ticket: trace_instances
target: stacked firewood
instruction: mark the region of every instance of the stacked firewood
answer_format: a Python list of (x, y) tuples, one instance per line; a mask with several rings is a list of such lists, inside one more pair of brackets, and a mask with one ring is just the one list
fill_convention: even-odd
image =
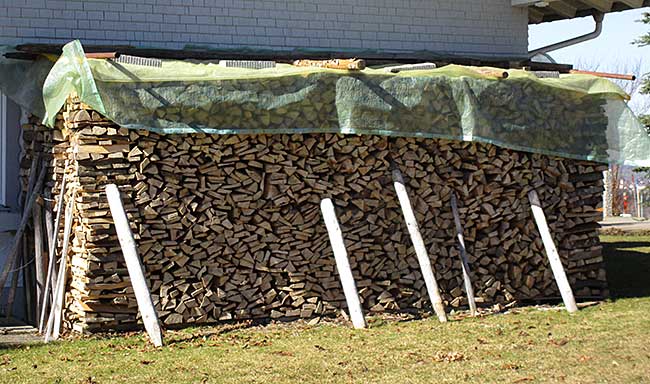
[[(185, 130), (217, 130), (221, 133), (241, 130), (250, 133), (273, 133), (291, 130), (316, 128), (325, 131), (385, 132), (408, 135), (427, 133), (450, 137), (462, 137), (470, 131), (474, 137), (481, 137), (494, 143), (508, 143), (524, 148), (536, 148), (572, 156), (588, 154), (596, 158), (607, 159), (607, 138), (608, 116), (603, 112), (609, 99), (602, 95), (586, 95), (533, 80), (494, 81), (505, 74), (503, 70), (463, 67), (449, 70), (468, 75), (461, 77), (418, 75), (406, 76), (377, 71), (365, 73), (330, 71), (310, 71), (290, 76), (258, 76), (200, 81), (104, 82), (100, 79), (103, 99), (110, 101), (111, 114), (116, 121), (134, 125)], [(485, 74), (493, 79), (476, 78), (476, 71)]]
[[(69, 162), (68, 198), (75, 196), (75, 220), (70, 254), (71, 269), (66, 301), (66, 325), (81, 332), (132, 327), (137, 321), (137, 307), (106, 200), (103, 186), (112, 182), (119, 186), (158, 314), (164, 326), (249, 318), (307, 318), (336, 313), (346, 305), (319, 205), (322, 198), (333, 198), (364, 309), (373, 312), (430, 309), (426, 289), (392, 183), (391, 163), (401, 169), (444, 300), (452, 307), (466, 306), (450, 199), (453, 192), (457, 195), (477, 302), (487, 304), (560, 297), (526, 198), (532, 187), (538, 192), (574, 292), (579, 297), (602, 297), (608, 294), (597, 230), (602, 198), (602, 175), (605, 165), (514, 151), (486, 144), (429, 139), (326, 134), (214, 135), (203, 134), (165, 135), (121, 128), (76, 100), (70, 98), (53, 131), (37, 124), (25, 128), (25, 141), (31, 146), (38, 144), (54, 158), (50, 188), (57, 192), (66, 158)], [(31, 151), (23, 162), (28, 165)]]

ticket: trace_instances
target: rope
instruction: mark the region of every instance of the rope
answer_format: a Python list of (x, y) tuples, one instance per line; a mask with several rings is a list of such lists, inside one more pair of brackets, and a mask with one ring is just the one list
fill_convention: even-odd
[(8, 273), (12, 273), (20, 271), (24, 269), (30, 265), (31, 264), (35, 262), (35, 257), (33, 257), (29, 262), (24, 264), (20, 267), (9, 271)]

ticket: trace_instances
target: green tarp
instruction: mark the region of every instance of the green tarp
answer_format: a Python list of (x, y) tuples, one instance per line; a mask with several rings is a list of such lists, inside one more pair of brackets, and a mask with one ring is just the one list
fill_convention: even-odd
[[(371, 68), (361, 71), (348, 71), (298, 67), (280, 64), (275, 68), (255, 70), (222, 67), (216, 63), (163, 60), (161, 68), (117, 63), (111, 60), (86, 59), (80, 42), (74, 41), (65, 46), (63, 52), (49, 72), (42, 88), (42, 99), (38, 99), (34, 90), (28, 92), (34, 100), (17, 93), (18, 83), (38, 66), (41, 73), (48, 64), (42, 59), (15, 76), (0, 76), (0, 86), (11, 97), (22, 98), (17, 102), (38, 114), (40, 105), (45, 107), (44, 122), (51, 126), (70, 92), (76, 92), (82, 101), (123, 127), (167, 133), (188, 133), (201, 132), (218, 134), (293, 133), (319, 132), (424, 137), (486, 142), (510, 148), (565, 157), (650, 167), (650, 136), (626, 105), (627, 95), (614, 83), (598, 77), (583, 75), (564, 75), (558, 79), (540, 79), (527, 71), (509, 70), (509, 79), (500, 79), (480, 74), (472, 68), (452, 65), (437, 69), (393, 74), (381, 68)], [(3, 69), (14, 61), (5, 59), (0, 65)], [(39, 82), (32, 78), (28, 83), (31, 88)]]

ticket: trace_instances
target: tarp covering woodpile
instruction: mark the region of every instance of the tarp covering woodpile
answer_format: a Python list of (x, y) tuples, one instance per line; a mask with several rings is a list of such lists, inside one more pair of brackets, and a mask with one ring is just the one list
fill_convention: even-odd
[(275, 68), (261, 69), (226, 68), (213, 63), (164, 60), (161, 67), (121, 64), (110, 60), (86, 59), (81, 43), (74, 41), (66, 45), (44, 81), (41, 100), (35, 99), (36, 92), (18, 92), (16, 82), (24, 81), (15, 73), (42, 73), (46, 60), (38, 61), (28, 70), (5, 58), (0, 65), (13, 69), (0, 76), (0, 87), (20, 104), (37, 113), (43, 109), (44, 122), (51, 127), (67, 96), (75, 91), (83, 102), (123, 127), (169, 134), (202, 132), (211, 134), (314, 133), (372, 134), (394, 136), (439, 138), (490, 143), (513, 149), (571, 158), (650, 167), (650, 136), (627, 105), (628, 95), (610, 81), (589, 75), (564, 75), (556, 79), (541, 79), (526, 71), (510, 70), (508, 79), (499, 79), (478, 73), (470, 68), (452, 65), (437, 69), (392, 73), (379, 68), (351, 71), (303, 67), (279, 64)]

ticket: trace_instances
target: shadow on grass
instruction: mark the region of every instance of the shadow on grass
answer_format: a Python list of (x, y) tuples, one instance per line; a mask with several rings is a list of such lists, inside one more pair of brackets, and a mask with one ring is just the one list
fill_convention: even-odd
[(650, 248), (650, 242), (638, 241), (627, 241), (603, 242), (605, 263), (609, 287), (612, 298), (623, 298), (650, 297), (650, 252), (638, 248)]

